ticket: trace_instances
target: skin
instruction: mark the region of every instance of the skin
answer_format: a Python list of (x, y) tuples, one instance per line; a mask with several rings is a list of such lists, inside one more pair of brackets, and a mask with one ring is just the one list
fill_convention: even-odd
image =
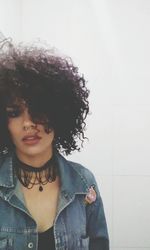
[[(19, 113), (14, 112), (14, 108), (10, 107), (7, 108), (8, 117), (8, 128), (12, 141), (15, 146), (17, 155), (20, 160), (25, 163), (32, 166), (37, 168), (42, 166), (51, 158), (53, 153), (53, 149), (54, 131), (52, 130), (48, 133), (46, 133), (43, 125), (39, 124), (34, 124), (27, 109), (25, 105), (20, 109)], [(60, 186), (59, 177), (57, 176), (55, 181), (47, 184), (43, 186), (43, 191), (39, 193), (38, 185), (34, 185), (32, 189), (28, 189), (21, 184), (21, 189), (23, 193), (25, 201), (26, 206), (31, 215), (37, 224), (37, 228), (38, 232), (43, 232), (52, 227), (56, 215)], [(26, 140), (22, 140), (25, 136)], [(43, 177), (45, 181), (45, 177), (43, 176)]]
[[(14, 108), (10, 107), (11, 108), (7, 108), (7, 112), (10, 114), (8, 121), (8, 128), (12, 141), (15, 146), (16, 150), (16, 153), (19, 159), (23, 162), (34, 167), (39, 167), (41, 166), (51, 158), (53, 151), (52, 143), (54, 138), (54, 131), (52, 130), (48, 133), (46, 133), (43, 125), (41, 124), (34, 124), (26, 107), (23, 108), (19, 114), (11, 115), (13, 114)], [(27, 138), (24, 140), (25, 136)]]

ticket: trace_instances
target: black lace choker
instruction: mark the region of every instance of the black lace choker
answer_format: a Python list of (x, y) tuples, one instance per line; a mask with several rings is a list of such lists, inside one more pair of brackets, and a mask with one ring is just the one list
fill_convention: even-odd
[(16, 174), (19, 180), (25, 188), (31, 189), (34, 185), (39, 185), (39, 191), (42, 192), (43, 190), (43, 185), (45, 185), (49, 182), (54, 182), (56, 179), (57, 172), (56, 165), (57, 167), (55, 156), (53, 155), (51, 159), (46, 162), (43, 166), (39, 167), (33, 167), (20, 161), (17, 156), (15, 156), (14, 161), (14, 165)]

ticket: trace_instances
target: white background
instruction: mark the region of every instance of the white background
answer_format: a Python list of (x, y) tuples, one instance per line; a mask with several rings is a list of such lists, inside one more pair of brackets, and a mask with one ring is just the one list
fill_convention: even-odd
[(84, 74), (88, 82), (88, 86), (91, 92), (90, 99), (91, 114), (88, 119), (88, 124), (86, 134), (89, 139), (84, 145), (84, 149), (79, 153), (74, 153), (70, 158), (73, 160), (81, 163), (93, 171), (96, 177), (104, 203), (111, 243), (111, 250), (143, 250), (150, 249), (150, 0), (144, 0), (54, 0), (0, 0), (0, 30), (6, 36), (10, 36), (16, 41), (20, 41), (31, 42), (39, 38), (51, 45), (56, 47), (62, 52), (72, 57), (74, 62)]

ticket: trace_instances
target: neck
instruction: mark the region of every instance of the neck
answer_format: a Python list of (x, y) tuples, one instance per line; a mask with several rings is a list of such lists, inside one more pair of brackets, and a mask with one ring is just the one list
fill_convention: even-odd
[(37, 167), (36, 168), (43, 166), (50, 158), (51, 160), (51, 158), (53, 154), (52, 150), (44, 154), (32, 155), (26, 155), (16, 151), (16, 154), (19, 160), (24, 163), (33, 167)]

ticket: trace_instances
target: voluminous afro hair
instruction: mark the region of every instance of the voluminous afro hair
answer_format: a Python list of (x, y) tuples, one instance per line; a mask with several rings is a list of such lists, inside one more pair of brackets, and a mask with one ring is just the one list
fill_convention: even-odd
[[(6, 109), (6, 107), (11, 106), (20, 100), (24, 100), (27, 106), (32, 119), (35, 123), (43, 123), (46, 131), (53, 129), (55, 133), (54, 145), (55, 149), (64, 153), (69, 154), (75, 150), (80, 150), (82, 143), (85, 138), (84, 134), (86, 117), (89, 112), (89, 105), (88, 100), (89, 92), (86, 86), (86, 82), (83, 75), (79, 74), (78, 68), (74, 66), (70, 58), (63, 57), (58, 55), (52, 50), (34, 46), (14, 45), (7, 40), (2, 42), (1, 41), (0, 56), (0, 119), (1, 123), (0, 132), (0, 145), (1, 151), (8, 150), (8, 151), (12, 148), (12, 144), (8, 129), (8, 119)], [(79, 146), (79, 141), (81, 142)]]

